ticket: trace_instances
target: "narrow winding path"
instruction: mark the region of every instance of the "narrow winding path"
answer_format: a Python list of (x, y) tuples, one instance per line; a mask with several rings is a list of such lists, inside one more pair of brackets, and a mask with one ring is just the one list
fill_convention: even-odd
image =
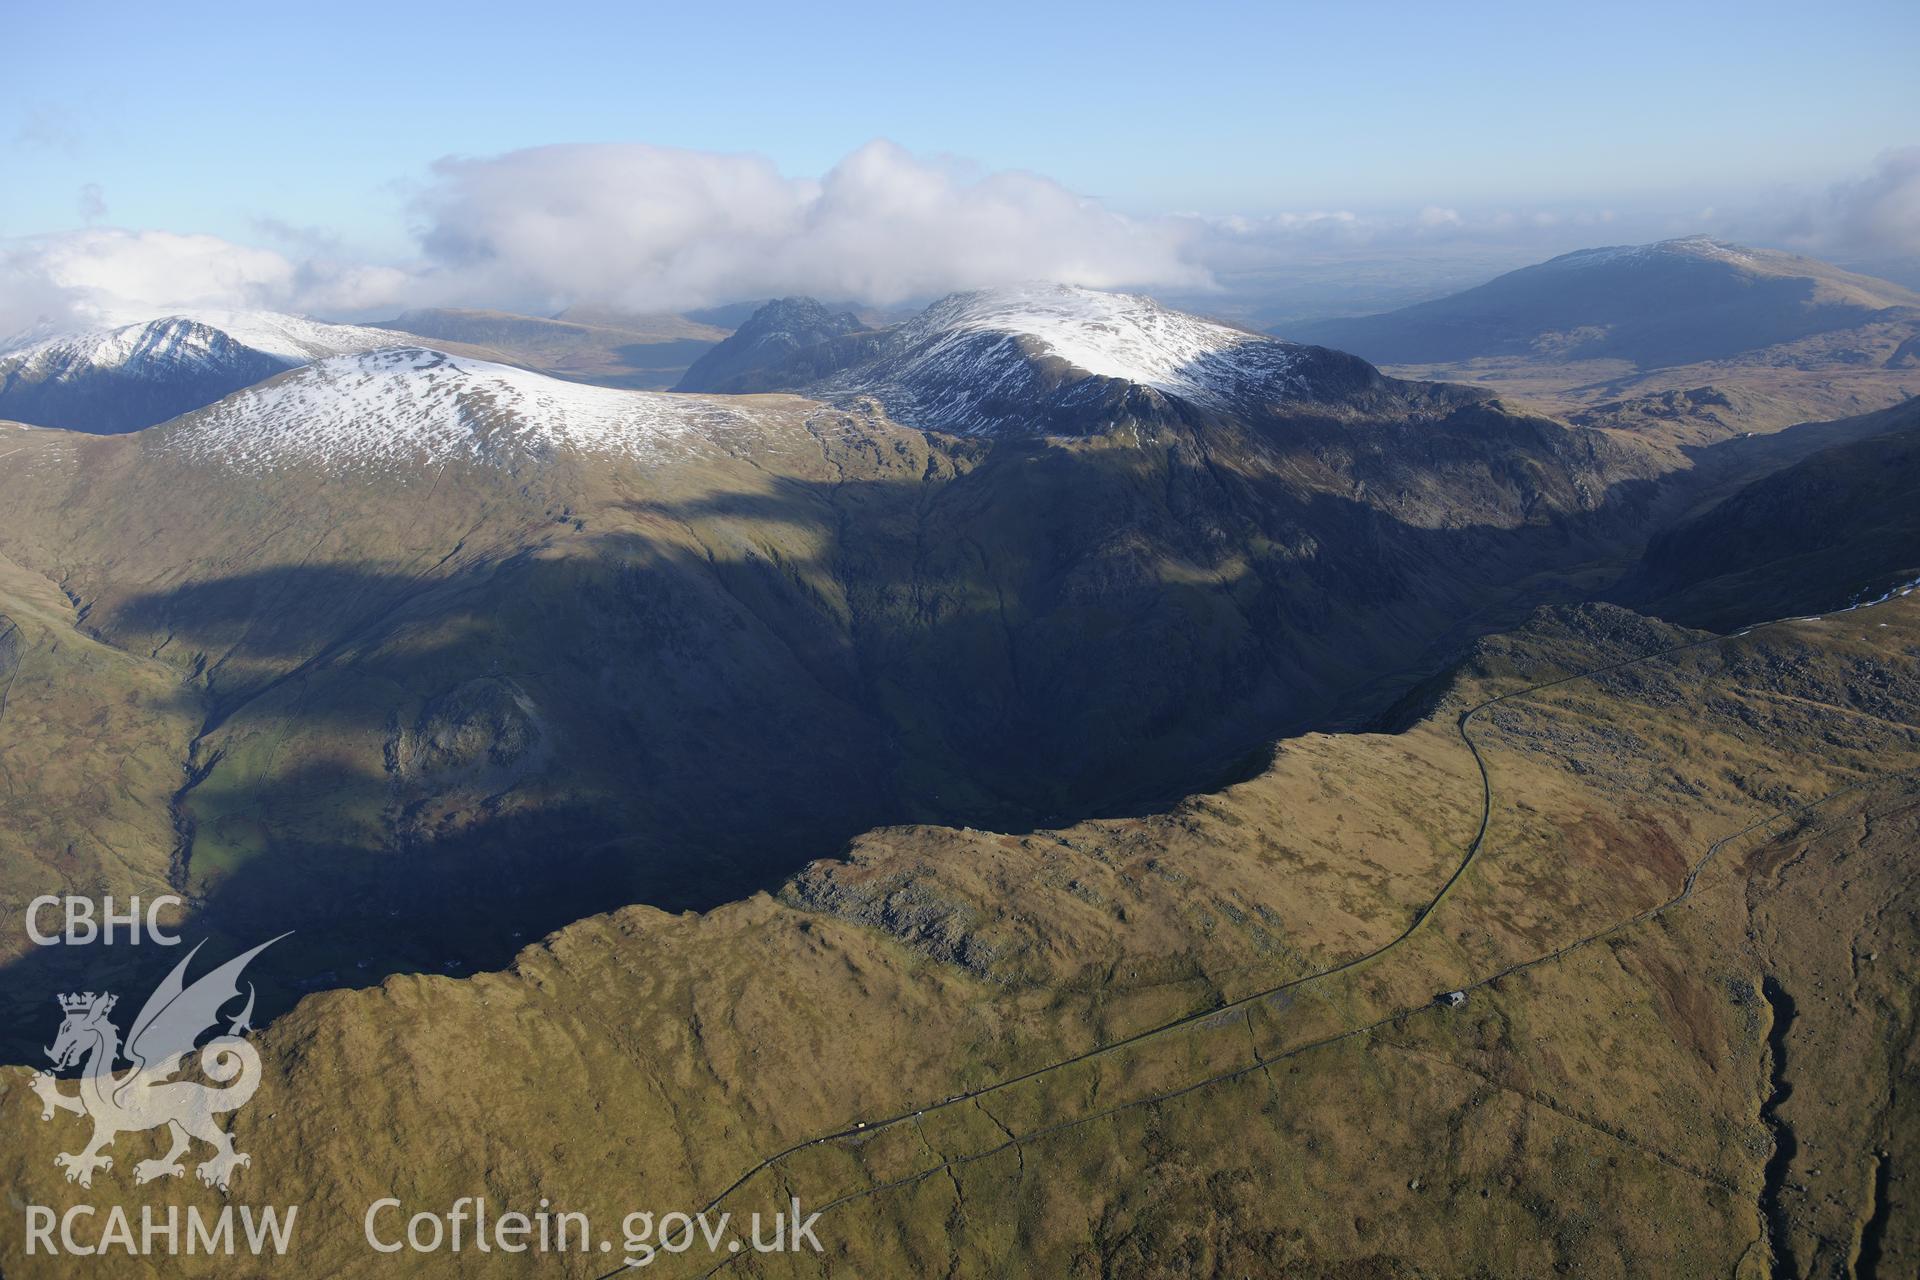
[[(1491, 777), (1480, 748), (1469, 730), (1477, 716), (1501, 704), (1698, 648), (1717, 645), (1767, 629), (1869, 608), (1911, 593), (1917, 583), (1845, 609), (1764, 621), (1727, 635), (1713, 634), (1496, 695), (1461, 712), (1455, 729), (1475, 761), (1482, 789), (1479, 825), (1454, 870), (1403, 931), (1379, 947), (1318, 971), (1302, 975), (972, 1089), (882, 1118), (860, 1122), (789, 1145), (756, 1162), (703, 1206), (699, 1213), (709, 1215), (750, 1182), (796, 1154), (818, 1146), (876, 1134), (951, 1108), (973, 1104), (1021, 1084), (1187, 1028), (1216, 1024), (1221, 1015), (1377, 961), (1413, 938), (1429, 921), (1480, 857), (1494, 808)], [(1154, 1106), (1267, 1069), (1279, 1062), (1369, 1034), (1411, 1016), (1434, 1013), (1436, 1006), (1428, 1002), (1392, 1011), (1379, 1019), (1264, 1056), (1167, 1090), (1014, 1135), (993, 1147), (940, 1161), (898, 1179), (853, 1191), (818, 1205), (819, 1213), (921, 1182), (1056, 1134), (1138, 1108)], [(1554, 949), (1461, 984), (1463, 993), (1486, 988), (1508, 977), (1557, 960), (1621, 932), (1653, 920), (1691, 900), (1702, 873), (1723, 847), (1787, 817), (1804, 814), (1837, 798), (1903, 778), (1920, 776), (1920, 770), (1905, 770), (1851, 783), (1802, 803), (1781, 808), (1715, 840), (1690, 867), (1678, 891), (1667, 901)], [(727, 1268), (739, 1255), (730, 1253), (701, 1275), (712, 1276)], [(597, 1278), (607, 1280), (633, 1268), (625, 1263)]]

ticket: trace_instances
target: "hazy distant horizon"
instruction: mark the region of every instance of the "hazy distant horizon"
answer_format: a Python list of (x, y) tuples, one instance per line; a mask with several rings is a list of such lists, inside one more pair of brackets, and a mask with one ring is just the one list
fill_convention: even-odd
[(1397, 307), (1572, 249), (1704, 233), (1920, 283), (1920, 106), (1905, 53), (1920, 42), (1920, 11), (1900, 3), (1858, 3), (1809, 27), (1784, 3), (1729, 9), (1640, 5), (1598, 21), (1512, 4), (1459, 13), (1400, 3), (1369, 10), (1194, 8), (1175, 25), (1150, 6), (1104, 6), (1097, 15), (988, 5), (939, 15), (851, 5), (827, 25), (774, 6), (749, 4), (718, 25), (700, 14), (591, 6), (552, 22), (501, 6), (388, 11), (348, 2), (312, 16), (200, 5), (192, 14), (119, 8), (77, 42), (59, 10), (20, 11), (9, 19), (15, 62), (0, 95), (0, 142), (10, 179), (0, 200), (0, 330), (194, 306), (257, 306), (353, 320), (438, 304), (548, 313), (575, 304), (661, 312), (796, 292), (891, 307), (956, 289), (1038, 277), (1147, 291), (1261, 323)]

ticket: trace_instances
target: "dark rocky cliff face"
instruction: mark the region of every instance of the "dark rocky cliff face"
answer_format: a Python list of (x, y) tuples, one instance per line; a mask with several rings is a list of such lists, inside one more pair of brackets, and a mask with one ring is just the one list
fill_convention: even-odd
[(812, 298), (792, 297), (771, 301), (752, 314), (735, 333), (704, 354), (689, 368), (674, 390), (686, 392), (743, 393), (793, 389), (794, 380), (807, 365), (802, 354), (848, 335), (863, 332), (866, 327), (850, 313), (832, 311)]

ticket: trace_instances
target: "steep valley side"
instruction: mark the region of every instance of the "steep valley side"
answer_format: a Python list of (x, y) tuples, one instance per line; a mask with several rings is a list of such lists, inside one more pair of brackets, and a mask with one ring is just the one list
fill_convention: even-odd
[(771, 885), (868, 829), (909, 820), (1020, 831), (1093, 813), (1139, 812), (1245, 774), (1280, 733), (1389, 704), (1451, 645), (1544, 599), (1575, 597), (1632, 550), (1658, 462), (1605, 436), (1468, 402), (1426, 421), (1292, 417), (1253, 425), (1175, 411), (1086, 440), (959, 440), (786, 396), (745, 399), (723, 432), (645, 465), (593, 454), (449, 459), (343, 471), (320, 463), (249, 469), (183, 448), (199, 417), (116, 440), (20, 430), (23, 463), (6, 472), (0, 549), (64, 586), (89, 640), (174, 670), (198, 725), (177, 761), (175, 881), (220, 932), (300, 931), (276, 956), (278, 1004), (306, 985), (358, 985), (395, 970), (462, 972), (500, 965), (530, 936), (629, 901), (703, 909)]
[[(1015, 1256), (1050, 1274), (1157, 1274), (1186, 1261), (1233, 1269), (1263, 1259), (1315, 1273), (1548, 1274), (1562, 1267), (1762, 1276), (1771, 1265), (1762, 1218), (1769, 1055), (1760, 974), (1798, 993), (1789, 1054), (1853, 1065), (1780, 1103), (1800, 1140), (1784, 1207), (1786, 1248), (1847, 1247), (1878, 1143), (1907, 1158), (1881, 1046), (1909, 1013), (1920, 609), (1906, 599), (1850, 615), (1707, 638), (1600, 606), (1548, 612), (1520, 633), (1487, 641), (1419, 721), (1396, 735), (1311, 735), (1284, 743), (1255, 778), (1156, 817), (1094, 821), (1020, 835), (908, 826), (871, 833), (848, 863), (819, 863), (785, 892), (678, 917), (640, 906), (583, 921), (525, 949), (505, 971), (460, 980), (424, 975), (310, 997), (264, 1033), (273, 1070), (235, 1130), (278, 1196), (303, 1204), (302, 1264), (352, 1276), (402, 1272), (360, 1237), (364, 1207), (383, 1194), (433, 1208), (462, 1195), (583, 1210), (606, 1232), (635, 1204), (766, 1209), (794, 1194), (820, 1208), (827, 1258), (743, 1258), (745, 1275), (811, 1275), (941, 1260), (959, 1275), (1000, 1274)], [(35, 1120), (22, 1073), (8, 1073), (1, 1115), (9, 1180), (58, 1207), (85, 1193), (59, 1183), (49, 1157), (65, 1136)], [(1920, 1223), (1896, 1206), (1876, 1237), (1889, 1262), (1912, 1255)], [(202, 1202), (199, 1188), (126, 1189), (124, 1203)], [(1457, 728), (1471, 707), (1489, 805)], [(466, 1254), (463, 1271), (508, 1275), (522, 1259)], [(667, 1274), (704, 1273), (708, 1259), (661, 1259)], [(172, 1260), (163, 1274), (203, 1274), (218, 1262)], [(0, 1237), (9, 1274), (25, 1261), (12, 1233)], [(153, 1274), (142, 1262), (107, 1260), (105, 1274)], [(564, 1260), (592, 1275), (599, 1255)], [(1433, 995), (1464, 988), (1457, 1010)]]

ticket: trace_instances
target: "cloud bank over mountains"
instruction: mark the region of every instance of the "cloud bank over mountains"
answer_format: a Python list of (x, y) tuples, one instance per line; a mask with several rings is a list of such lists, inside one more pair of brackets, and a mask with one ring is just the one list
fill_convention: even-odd
[(78, 319), (110, 323), (190, 307), (260, 307), (336, 316), (366, 315), (406, 306), (486, 304), (541, 312), (588, 302), (641, 311), (677, 309), (775, 294), (812, 293), (885, 305), (961, 289), (1042, 277), (1099, 287), (1143, 285), (1207, 288), (1211, 277), (1187, 252), (1190, 230), (1175, 219), (1129, 219), (1042, 176), (1018, 171), (977, 172), (955, 160), (920, 158), (886, 141), (860, 147), (819, 180), (786, 177), (763, 157), (627, 144), (545, 146), (490, 157), (442, 159), (410, 205), (419, 254), (413, 262), (372, 266), (331, 255), (238, 245), (212, 236), (98, 227), (0, 244), (0, 334)]
[[(1497, 245), (1521, 261), (1571, 248), (1700, 231), (1790, 245), (1830, 255), (1920, 255), (1920, 146), (1886, 152), (1867, 177), (1769, 209), (1626, 217), (1607, 210), (1463, 211), (1437, 205), (1390, 216), (1334, 210), (1249, 217), (1127, 216), (1033, 172), (990, 171), (876, 140), (856, 150), (818, 179), (789, 177), (765, 157), (629, 144), (571, 144), (440, 160), (407, 208), (416, 254), (406, 262), (361, 262), (318, 233), (277, 234), (281, 248), (246, 245), (209, 235), (100, 226), (0, 241), (0, 338), (23, 331), (122, 322), (193, 308), (267, 308), (350, 320), (431, 305), (491, 306), (544, 313), (581, 303), (650, 312), (797, 292), (891, 306), (966, 288), (1044, 278), (1099, 287), (1142, 287), (1192, 297), (1260, 289), (1294, 265), (1346, 255), (1462, 252)], [(107, 207), (94, 187), (81, 198), (91, 222)]]
[(888, 305), (973, 285), (1046, 277), (1101, 287), (1147, 283), (1201, 285), (1206, 272), (1182, 254), (1182, 231), (1174, 224), (1121, 217), (1039, 175), (1008, 170), (977, 175), (956, 162), (918, 158), (888, 142), (873, 142), (850, 154), (819, 181), (786, 178), (764, 157), (693, 152), (633, 144), (548, 146), (485, 159), (449, 159), (435, 166), (435, 182), (416, 204), (426, 223), (421, 242), (432, 268), (488, 295), (565, 302), (586, 297), (636, 309), (672, 309), (769, 294), (816, 293)]
[(1835, 185), (1822, 200), (1811, 203), (1790, 230), (1815, 248), (1887, 256), (1920, 256), (1920, 145), (1889, 150), (1878, 157), (1872, 171), (1864, 179)]
[(175, 310), (259, 308), (321, 313), (366, 311), (387, 306), (411, 283), (409, 272), (389, 267), (291, 259), (276, 250), (244, 245), (211, 235), (89, 227), (81, 230), (0, 242), (0, 337), (39, 327), (57, 328), (72, 323), (123, 323)]

